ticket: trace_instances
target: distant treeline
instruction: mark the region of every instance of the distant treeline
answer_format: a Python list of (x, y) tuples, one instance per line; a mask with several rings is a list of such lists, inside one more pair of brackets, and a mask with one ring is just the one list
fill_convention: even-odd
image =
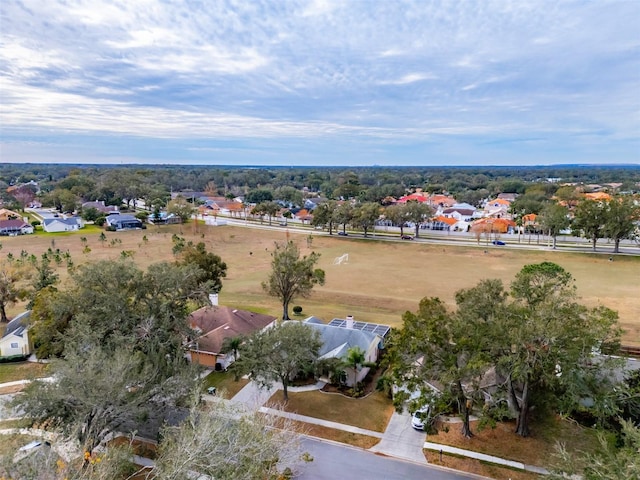
[(102, 200), (116, 204), (123, 199), (165, 197), (172, 191), (206, 191), (212, 194), (231, 196), (246, 195), (253, 190), (288, 187), (320, 194), (328, 198), (357, 198), (362, 201), (380, 202), (386, 197), (398, 197), (411, 190), (420, 189), (431, 193), (448, 192), (459, 200), (474, 204), (480, 199), (503, 192), (523, 193), (534, 183), (557, 185), (574, 183), (586, 185), (616, 183), (615, 190), (619, 192), (637, 192), (640, 188), (640, 165), (566, 165), (544, 166), (392, 167), (266, 167), (231, 166), (156, 165), (135, 165), (3, 164), (0, 168), (0, 190), (4, 194), (8, 187), (36, 181), (40, 194), (61, 190), (69, 190), (82, 199)]

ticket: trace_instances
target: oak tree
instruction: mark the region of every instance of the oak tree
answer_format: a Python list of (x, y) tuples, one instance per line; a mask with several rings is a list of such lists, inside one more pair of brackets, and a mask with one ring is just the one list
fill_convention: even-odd
[(288, 386), (295, 376), (302, 371), (309, 371), (317, 359), (322, 343), (319, 332), (305, 324), (295, 321), (286, 321), (256, 333), (250, 337), (240, 346), (240, 355), (234, 366), (242, 373), (251, 375), (252, 379), (265, 388), (270, 388), (276, 381), (282, 383), (284, 400), (288, 402)]
[(325, 280), (325, 272), (321, 269), (315, 267), (321, 255), (314, 252), (301, 257), (299, 249), (293, 241), (285, 243), (276, 243), (272, 254), (271, 271), (267, 280), (261, 284), (264, 290), (270, 295), (278, 298), (282, 303), (284, 320), (289, 320), (289, 304), (296, 297), (308, 297), (315, 285), (323, 285)]

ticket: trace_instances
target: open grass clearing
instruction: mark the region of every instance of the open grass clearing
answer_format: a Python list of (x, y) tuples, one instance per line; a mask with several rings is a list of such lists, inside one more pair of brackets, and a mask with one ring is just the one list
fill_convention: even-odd
[(589, 451), (594, 452), (600, 447), (595, 430), (583, 427), (574, 422), (552, 415), (531, 423), (532, 432), (531, 436), (524, 438), (515, 434), (515, 422), (508, 422), (498, 423), (495, 428), (488, 427), (480, 431), (477, 430), (477, 422), (472, 422), (471, 426), (475, 436), (470, 439), (463, 437), (460, 432), (460, 424), (446, 424), (448, 431), (442, 430), (443, 425), (439, 426), (439, 432), (435, 435), (428, 435), (427, 441), (461, 448), (541, 467), (548, 467), (554, 455), (556, 442), (564, 443), (569, 452)]
[(212, 387), (216, 387), (216, 395), (223, 397), (221, 398), (230, 399), (234, 397), (249, 381), (245, 378), (241, 378), (236, 381), (233, 373), (229, 372), (217, 372), (213, 371), (204, 378), (203, 385), (203, 389), (206, 393), (207, 388)]
[(29, 362), (25, 362), (7, 363), (0, 363), (0, 383), (10, 382), (20, 380), (28, 380), (36, 378), (44, 377), (48, 375), (48, 364)]
[(338, 394), (324, 393), (316, 390), (307, 392), (289, 392), (289, 401), (284, 404), (283, 393), (279, 390), (270, 398), (269, 403), (281, 405), (284, 411), (344, 424), (350, 425), (369, 430), (380, 432), (384, 431), (393, 412), (393, 406), (390, 399), (383, 392), (375, 392), (364, 398), (354, 399)]
[[(314, 315), (326, 320), (351, 314), (358, 320), (399, 326), (404, 311), (415, 309), (423, 296), (437, 296), (453, 307), (456, 290), (475, 286), (480, 279), (498, 278), (508, 285), (520, 269), (526, 264), (550, 261), (558, 263), (576, 278), (577, 292), (587, 306), (605, 305), (619, 311), (621, 324), (626, 330), (624, 342), (640, 345), (640, 303), (637, 298), (637, 287), (640, 276), (640, 257), (618, 256), (610, 263), (608, 255), (603, 255), (545, 250), (487, 249), (482, 246), (446, 246), (428, 243), (368, 241), (314, 235), (310, 248), (307, 242), (308, 232), (298, 233), (284, 229), (266, 230), (227, 226), (217, 227), (184, 225), (150, 227), (145, 231), (105, 232), (107, 242), (99, 242), (100, 230), (83, 230), (69, 234), (36, 235), (3, 239), (3, 254), (11, 252), (18, 256), (22, 248), (37, 255), (47, 250), (55, 239), (55, 249), (69, 250), (76, 265), (90, 261), (119, 258), (122, 251), (132, 251), (134, 261), (143, 268), (158, 261), (173, 261), (171, 236), (175, 233), (195, 242), (204, 241), (209, 250), (221, 256), (228, 266), (228, 274), (220, 294), (220, 304), (251, 309), (280, 317), (281, 309), (278, 301), (265, 295), (261, 287), (270, 270), (270, 252), (275, 241), (295, 240), (303, 255), (315, 250), (321, 254), (319, 265), (327, 273), (325, 286), (315, 288), (309, 299), (295, 299), (292, 305), (303, 306), (303, 316)], [(334, 258), (349, 253), (349, 262), (334, 266)], [(23, 304), (12, 307), (9, 313), (14, 316), (25, 308)], [(84, 253), (81, 237), (86, 237), (90, 252)], [(118, 238), (122, 243), (111, 246), (111, 240)], [(66, 279), (66, 271), (61, 268), (61, 277)]]
[(441, 466), (478, 475), (497, 480), (535, 480), (544, 478), (545, 477), (534, 473), (499, 466), (482, 462), (476, 459), (458, 457), (458, 456), (443, 454), (441, 459), (439, 452), (429, 451), (425, 451), (425, 456), (430, 464)]

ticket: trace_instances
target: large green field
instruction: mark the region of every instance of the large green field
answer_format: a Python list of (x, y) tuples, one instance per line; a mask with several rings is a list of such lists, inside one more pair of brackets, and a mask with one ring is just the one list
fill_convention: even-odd
[[(608, 256), (554, 251), (530, 251), (489, 248), (462, 246), (446, 246), (413, 242), (365, 241), (334, 236), (315, 235), (308, 246), (308, 233), (299, 234), (285, 230), (261, 230), (238, 227), (207, 227), (200, 225), (196, 232), (192, 224), (183, 226), (152, 227), (144, 231), (106, 232), (107, 242), (100, 243), (96, 230), (55, 237), (35, 235), (2, 239), (2, 254), (19, 254), (22, 249), (38, 254), (46, 250), (55, 240), (55, 248), (69, 249), (76, 264), (106, 258), (118, 258), (123, 250), (134, 251), (133, 258), (141, 267), (161, 260), (173, 260), (171, 238), (174, 232), (189, 240), (204, 241), (209, 249), (219, 254), (228, 265), (228, 273), (220, 297), (221, 303), (240, 308), (252, 308), (278, 317), (281, 313), (278, 301), (263, 294), (261, 286), (270, 269), (270, 251), (275, 241), (296, 240), (303, 254), (314, 250), (321, 253), (320, 267), (326, 271), (326, 285), (316, 288), (309, 299), (297, 299), (294, 303), (303, 307), (303, 315), (315, 315), (325, 320), (352, 315), (359, 320), (399, 326), (403, 311), (415, 310), (420, 299), (426, 296), (437, 296), (453, 306), (454, 293), (459, 289), (471, 287), (483, 278), (499, 278), (508, 284), (524, 264), (546, 261), (557, 262), (575, 277), (579, 295), (584, 303), (591, 306), (602, 304), (617, 310), (625, 333), (625, 343), (640, 344), (640, 257), (618, 256), (612, 263)], [(347, 263), (334, 266), (334, 259), (346, 253), (350, 256)], [(81, 237), (86, 237), (90, 252), (84, 254)], [(11, 313), (16, 314), (22, 306), (12, 306)], [(111, 240), (116, 238), (122, 242), (111, 246)]]

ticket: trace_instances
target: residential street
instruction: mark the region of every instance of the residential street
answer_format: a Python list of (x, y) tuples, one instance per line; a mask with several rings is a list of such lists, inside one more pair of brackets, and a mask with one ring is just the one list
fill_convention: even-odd
[(356, 448), (345, 446), (341, 446), (305, 437), (303, 441), (303, 448), (313, 456), (314, 461), (302, 466), (302, 472), (295, 478), (303, 480), (332, 480), (337, 478), (352, 479), (369, 479), (400, 480), (424, 479), (433, 480), (465, 480), (482, 478), (475, 475), (466, 474), (428, 465), (421, 465), (412, 462), (395, 459)]

